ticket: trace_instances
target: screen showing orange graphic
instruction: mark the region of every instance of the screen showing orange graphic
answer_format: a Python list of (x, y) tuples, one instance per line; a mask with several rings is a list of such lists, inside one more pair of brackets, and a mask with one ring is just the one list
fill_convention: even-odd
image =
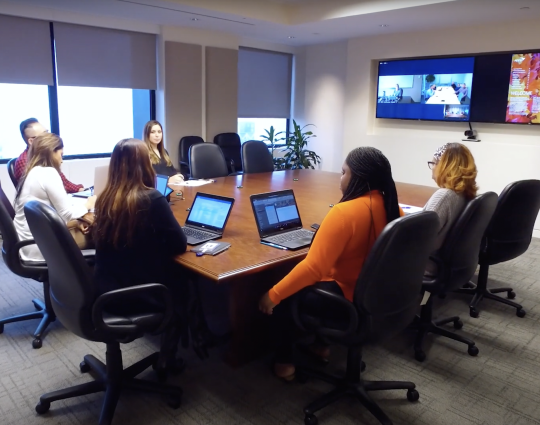
[(526, 123), (535, 124), (540, 123), (540, 53), (529, 53), (525, 54), (513, 54), (512, 60), (506, 117), (506, 122), (513, 123)]

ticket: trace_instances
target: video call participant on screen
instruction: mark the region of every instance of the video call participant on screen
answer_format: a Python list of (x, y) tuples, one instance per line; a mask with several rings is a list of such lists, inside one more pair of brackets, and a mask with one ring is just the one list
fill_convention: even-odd
[[(205, 343), (211, 336), (205, 321), (197, 292), (194, 288), (187, 271), (174, 260), (176, 256), (186, 251), (186, 237), (164, 196), (154, 188), (155, 175), (146, 144), (139, 139), (124, 139), (117, 144), (112, 152), (106, 188), (97, 200), (95, 208), (95, 220), (92, 231), (96, 247), (96, 255), (94, 273), (98, 295), (115, 289), (148, 283), (160, 283), (166, 285), (170, 290), (179, 322), (189, 326), (192, 342), (200, 344)], [(179, 327), (172, 339), (176, 341), (180, 335)]]
[(436, 90), (436, 86), (435, 85), (431, 85), (429, 89), (425, 92), (425, 99), (426, 101), (435, 94)]
[[(29, 149), (37, 136), (48, 131), (36, 118), (30, 118), (20, 122), (20, 129), (21, 135), (27, 146), (24, 152), (16, 159), (14, 166), (14, 172), (15, 178), (19, 181), (24, 174), (27, 164), (27, 158)], [(83, 185), (71, 183), (59, 169), (60, 176), (64, 187), (67, 193), (75, 193), (84, 190)]]
[[(442, 146), (434, 153), (433, 160), (427, 163), (432, 172), (432, 177), (440, 188), (434, 193), (425, 206), (424, 210), (438, 212), (440, 224), (436, 245), (436, 249), (433, 255), (436, 256), (438, 250), (442, 245), (449, 230), (462, 212), (469, 201), (476, 197), (478, 188), (476, 182), (477, 170), (473, 156), (467, 147), (459, 143), (450, 143)], [(437, 266), (431, 259), (426, 267), (426, 275), (433, 276), (437, 275)]]
[[(274, 371), (275, 375), (288, 381), (295, 378), (294, 354), (295, 326), (290, 313), (290, 304), (292, 297), (299, 297), (300, 308), (326, 313), (329, 319), (342, 319), (342, 311), (334, 304), (329, 304), (315, 294), (300, 290), (313, 285), (343, 296), (352, 302), (356, 283), (364, 262), (376, 239), (388, 223), (402, 215), (398, 204), (396, 188), (392, 175), (389, 160), (378, 150), (371, 147), (359, 147), (350, 152), (343, 163), (340, 187), (343, 195), (339, 203), (333, 207), (323, 221), (314, 239), (306, 258), (301, 262), (283, 279), (262, 296), (259, 302), (259, 309), (266, 314), (273, 314), (274, 327), (279, 344), (275, 358)], [(307, 348), (315, 355), (324, 360), (329, 357), (329, 348), (321, 343)]]
[[(28, 152), (28, 162), (26, 170), (19, 181), (15, 199), (15, 211), (14, 226), (21, 241), (33, 239), (24, 214), (24, 205), (31, 200), (36, 200), (51, 206), (66, 223), (70, 221), (81, 217), (94, 207), (96, 196), (90, 196), (84, 204), (73, 205), (64, 188), (60, 174), (60, 167), (62, 162), (63, 146), (62, 140), (59, 136), (43, 131), (42, 134), (34, 138)], [(34, 244), (21, 248), (21, 258), (26, 261), (44, 261), (43, 257), (37, 246)]]
[(460, 95), (460, 102), (461, 104), (465, 104), (469, 102), (468, 93), (468, 89), (465, 83), (462, 83), (457, 93), (456, 93), (459, 97)]
[(156, 174), (167, 175), (170, 183), (180, 183), (184, 180), (183, 175), (178, 172), (173, 165), (168, 153), (164, 147), (163, 136), (163, 130), (161, 125), (157, 120), (152, 120), (147, 122), (143, 131), (143, 138), (148, 148), (152, 165)]
[(404, 89), (400, 88), (399, 84), (396, 84), (394, 92), (394, 95), (398, 101), (402, 99), (403, 95), (403, 90)]

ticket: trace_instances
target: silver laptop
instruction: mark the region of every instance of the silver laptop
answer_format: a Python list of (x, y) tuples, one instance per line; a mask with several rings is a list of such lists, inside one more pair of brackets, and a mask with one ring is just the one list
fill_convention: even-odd
[(196, 245), (207, 241), (221, 238), (235, 200), (231, 198), (197, 192), (185, 224), (182, 228), (187, 238), (188, 245)]
[(87, 198), (93, 195), (99, 196), (104, 190), (107, 184), (108, 178), (109, 164), (104, 166), (99, 166), (95, 167), (94, 176), (94, 185), (90, 188), (86, 189), (85, 191), (74, 193), (73, 196), (78, 197)]
[(314, 232), (302, 228), (302, 224), (293, 191), (291, 190), (284, 190), (282, 191), (253, 195), (250, 198), (261, 241), (277, 245), (292, 250), (303, 248), (310, 245), (314, 236)]

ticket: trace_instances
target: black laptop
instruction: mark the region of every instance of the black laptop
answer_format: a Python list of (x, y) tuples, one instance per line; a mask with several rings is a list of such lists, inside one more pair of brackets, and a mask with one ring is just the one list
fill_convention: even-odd
[(212, 240), (221, 238), (235, 200), (231, 198), (197, 192), (185, 224), (182, 228), (187, 238), (188, 245), (195, 245)]
[(277, 245), (292, 250), (303, 248), (310, 245), (314, 236), (314, 232), (302, 228), (302, 224), (293, 191), (291, 190), (284, 190), (282, 191), (252, 195), (250, 198), (261, 241)]

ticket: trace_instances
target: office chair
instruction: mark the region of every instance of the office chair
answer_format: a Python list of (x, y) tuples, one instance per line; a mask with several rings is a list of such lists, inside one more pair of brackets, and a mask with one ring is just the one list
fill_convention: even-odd
[(330, 344), (344, 345), (348, 348), (346, 373), (344, 377), (334, 377), (316, 370), (299, 367), (296, 375), (302, 380), (306, 377), (313, 377), (332, 384), (335, 389), (306, 406), (304, 410), (306, 425), (314, 425), (318, 423), (315, 413), (330, 404), (346, 396), (356, 397), (381, 423), (388, 425), (393, 423), (367, 393), (370, 391), (406, 389), (408, 401), (418, 401), (419, 395), (413, 382), (388, 382), (364, 381), (362, 377), (362, 347), (369, 342), (376, 342), (391, 338), (404, 329), (413, 319), (420, 303), (422, 278), (429, 255), (433, 249), (440, 220), (435, 212), (426, 211), (396, 219), (387, 225), (376, 241), (364, 264), (357, 281), (353, 303), (342, 296), (315, 287), (308, 287), (303, 291), (312, 291), (338, 306), (350, 319), (337, 322), (318, 317), (316, 312), (307, 312), (295, 296), (292, 303), (292, 312), (296, 325), (305, 332), (314, 332), (324, 341)]
[[(163, 285), (155, 283), (123, 288), (105, 293), (96, 298), (95, 287), (91, 270), (60, 217), (51, 207), (36, 201), (29, 201), (24, 208), (28, 223), (38, 245), (48, 265), (51, 301), (58, 318), (69, 331), (85, 340), (106, 343), (106, 365), (92, 355), (86, 355), (79, 368), (83, 374), (92, 370), (97, 374), (97, 380), (42, 395), (35, 411), (41, 415), (49, 410), (51, 402), (98, 392), (105, 391), (105, 396), (99, 421), (99, 425), (107, 425), (111, 423), (120, 394), (123, 389), (129, 389), (162, 394), (168, 396), (168, 404), (175, 409), (180, 405), (182, 390), (178, 387), (134, 378), (149, 367), (159, 363), (161, 354), (155, 353), (124, 369), (120, 344), (128, 343), (149, 333), (158, 334), (166, 330), (173, 316), (173, 305), (168, 289)], [(160, 300), (159, 304), (150, 304), (147, 299)]]
[(437, 263), (438, 271), (435, 277), (425, 277), (421, 289), (431, 294), (426, 304), (422, 306), (420, 314), (416, 319), (412, 326), (418, 330), (414, 345), (415, 357), (418, 361), (424, 361), (426, 357), (422, 347), (425, 336), (429, 333), (443, 336), (468, 345), (468, 355), (476, 356), (479, 351), (474, 341), (439, 327), (452, 322), (456, 330), (460, 330), (464, 325), (458, 316), (433, 321), (433, 300), (438, 296), (442, 296), (461, 287), (474, 275), (478, 262), (478, 255), (482, 237), (494, 213), (497, 202), (497, 195), (493, 192), (487, 192), (477, 197), (469, 202), (447, 235), (444, 242), (436, 256), (430, 258)]
[(233, 173), (242, 172), (241, 146), (240, 136), (236, 133), (222, 133), (214, 136), (214, 144), (218, 145), (222, 150), (226, 160), (229, 174)]
[(211, 178), (224, 177), (229, 174), (224, 155), (221, 149), (218, 145), (211, 143), (193, 144), (189, 149), (189, 164), (191, 172), (191, 177), (195, 179), (206, 179)]
[(268, 145), (261, 141), (250, 140), (244, 143), (241, 150), (243, 172), (246, 174), (251, 173), (261, 173), (274, 171), (274, 167), (273, 158), (268, 149)]
[(9, 160), (7, 164), (7, 168), (9, 176), (15, 188), (17, 188), (18, 185), (18, 181), (15, 176), (15, 172), (14, 169), (17, 158), (13, 158)]
[(179, 144), (179, 168), (180, 172), (186, 180), (190, 178), (189, 157), (189, 149), (192, 145), (197, 144), (204, 143), (204, 141), (201, 137), (197, 136), (185, 136), (180, 139)]
[[(528, 248), (531, 242), (534, 225), (540, 208), (540, 180), (525, 180), (509, 184), (499, 196), (497, 207), (485, 234), (482, 242), (479, 259), (480, 268), (476, 285), (470, 282), (467, 288), (460, 288), (455, 292), (473, 295), (470, 305), (470, 317), (479, 317), (478, 305), (485, 298), (497, 301), (515, 308), (517, 317), (524, 317), (526, 313), (520, 304), (511, 301), (516, 295), (511, 287), (488, 289), (487, 285), (489, 270), (489, 266), (514, 259), (523, 254)], [(502, 292), (507, 292), (508, 299), (495, 295)]]

